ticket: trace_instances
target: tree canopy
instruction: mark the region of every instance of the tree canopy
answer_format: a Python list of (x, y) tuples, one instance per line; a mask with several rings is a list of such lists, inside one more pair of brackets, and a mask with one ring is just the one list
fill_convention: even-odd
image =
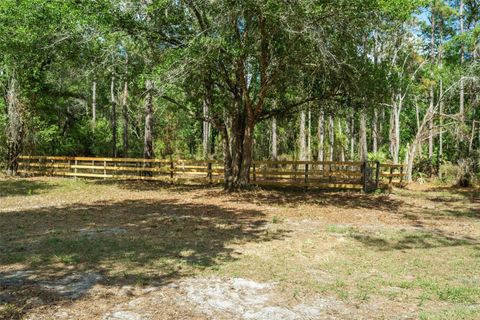
[(15, 172), (18, 154), (198, 158), (224, 159), (225, 165), (225, 183), (230, 190), (247, 186), (252, 159), (280, 158), (310, 160), (381, 159), (409, 163), (410, 177), (415, 168), (438, 175), (441, 163), (467, 161), (475, 169), (480, 145), (479, 100), (479, 2), (474, 0), (447, 1), (443, 0), (311, 0), (297, 1), (275, 0), (216, 1), (208, 0), (98, 0), (5, 0), (0, 3), (0, 82), (3, 98), (0, 104), (0, 154), (10, 172)]

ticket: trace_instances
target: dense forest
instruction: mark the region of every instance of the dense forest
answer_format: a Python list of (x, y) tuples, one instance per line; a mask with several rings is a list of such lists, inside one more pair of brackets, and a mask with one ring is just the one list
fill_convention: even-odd
[(19, 154), (199, 159), (208, 158), (224, 160), (229, 188), (246, 186), (252, 159), (335, 160), (376, 160), (407, 164), (408, 178), (456, 175), (460, 184), (468, 184), (478, 169), (480, 150), (480, 0), (223, 0), (1, 0), (0, 8), (0, 156), (8, 173), (15, 173)]

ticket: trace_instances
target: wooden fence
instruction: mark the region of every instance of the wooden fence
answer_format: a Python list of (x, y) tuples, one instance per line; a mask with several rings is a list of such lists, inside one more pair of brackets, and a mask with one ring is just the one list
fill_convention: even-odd
[[(195, 182), (212, 184), (223, 182), (224, 170), (223, 161), (207, 160), (170, 160), (126, 158), (63, 157), (46, 156), (20, 156), (18, 173), (25, 176), (54, 176), (109, 179), (126, 180), (138, 180), (161, 181), (173, 183)], [(322, 162), (310, 161), (253, 161), (250, 173), (250, 182), (256, 185), (289, 186), (330, 189), (355, 189), (367, 191), (375, 189), (380, 185), (389, 184), (402, 184), (405, 178), (404, 165), (382, 164), (375, 162), (336, 162), (326, 161)]]

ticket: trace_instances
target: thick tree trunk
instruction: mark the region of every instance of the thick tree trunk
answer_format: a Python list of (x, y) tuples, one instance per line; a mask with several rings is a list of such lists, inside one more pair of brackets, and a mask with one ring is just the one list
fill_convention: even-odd
[(145, 119), (144, 150), (144, 158), (149, 159), (154, 159), (153, 138), (153, 112), (154, 114), (153, 105), (153, 96), (152, 92), (153, 90), (154, 84), (152, 80), (146, 80), (146, 90), (147, 90), (145, 102)]
[(334, 120), (332, 115), (330, 114), (328, 118), (329, 120), (329, 161), (333, 161), (334, 159), (334, 145), (335, 141), (334, 124)]
[(322, 108), (320, 111), (318, 123), (317, 134), (318, 141), (317, 160), (320, 161), (324, 161), (324, 144), (325, 126), (324, 121), (325, 123), (324, 116), (324, 112)]
[(236, 114), (229, 119), (230, 125), (227, 130), (227, 123), (224, 123), (221, 127), (221, 132), (223, 143), (224, 158), (225, 178), (225, 190), (232, 191), (243, 189), (248, 187), (250, 182), (250, 169), (252, 162), (253, 141), (254, 127), (254, 120), (250, 117), (246, 117), (241, 114)]
[(116, 110), (115, 91), (114, 93), (115, 85), (115, 78), (116, 77), (112, 76), (111, 81), (111, 97), (112, 117), (112, 157), (116, 158), (117, 154), (117, 119)]
[(306, 161), (307, 159), (307, 155), (306, 134), (306, 114), (304, 109), (300, 113), (300, 118), (299, 147), (299, 160), (302, 161)]
[(359, 150), (360, 158), (361, 161), (367, 161), (368, 159), (368, 153), (367, 136), (366, 121), (366, 117), (364, 112), (361, 112), (360, 117), (360, 146)]
[(125, 80), (124, 85), (122, 104), (123, 126), (123, 153), (124, 157), (128, 157), (128, 151), (129, 147), (128, 142), (129, 122), (128, 111), (128, 82), (126, 81)]
[(277, 137), (277, 121), (275, 117), (272, 118), (271, 127), (271, 154), (270, 156), (271, 160), (276, 161), (278, 157)]
[(21, 152), (22, 148), (24, 132), (23, 131), (23, 123), (21, 107), (18, 97), (17, 82), (14, 74), (8, 84), (6, 99), (7, 107), (7, 124), (6, 128), (7, 148), (7, 174), (12, 175), (16, 175), (18, 170), (18, 158)]

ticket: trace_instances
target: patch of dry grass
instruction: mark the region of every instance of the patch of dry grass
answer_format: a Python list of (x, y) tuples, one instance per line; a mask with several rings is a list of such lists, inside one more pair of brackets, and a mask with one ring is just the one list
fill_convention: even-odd
[[(367, 195), (352, 193), (323, 193), (319, 192), (256, 190), (240, 194), (227, 194), (218, 188), (187, 186), (181, 187), (144, 183), (114, 183), (99, 181), (36, 178), (27, 180), (0, 180), (0, 273), (15, 270), (33, 270), (45, 278), (53, 278), (76, 271), (94, 270), (104, 276), (104, 288), (120, 287), (126, 284), (137, 286), (164, 285), (191, 276), (241, 277), (258, 281), (276, 283), (278, 298), (288, 304), (314, 300), (324, 296), (333, 296), (355, 307), (359, 313), (382, 319), (401, 314), (423, 319), (480, 318), (480, 204), (476, 190), (441, 188), (437, 187), (397, 190), (391, 195)], [(7, 300), (3, 305), (5, 312), (14, 312), (19, 305)], [(96, 297), (86, 296), (72, 308), (83, 306)], [(0, 286), (0, 298), (12, 291), (12, 287)], [(107, 296), (102, 298), (103, 303), (111, 304), (115, 302)], [(54, 300), (46, 300), (45, 305), (62, 303)], [(32, 311), (22, 310), (23, 315)]]

